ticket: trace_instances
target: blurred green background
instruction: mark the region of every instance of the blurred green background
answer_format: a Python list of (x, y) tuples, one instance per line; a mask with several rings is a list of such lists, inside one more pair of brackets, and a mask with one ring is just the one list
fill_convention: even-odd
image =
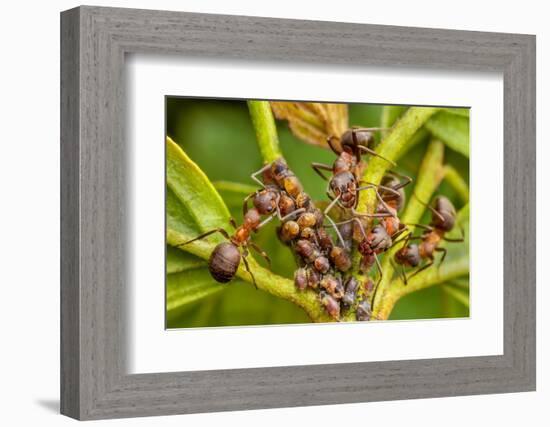
[[(229, 181), (254, 185), (250, 177), (251, 173), (261, 168), (262, 164), (245, 100), (225, 100), (166, 97), (166, 132), (206, 174), (212, 182)], [(181, 308), (167, 313), (167, 328), (173, 328), (302, 323), (310, 323), (309, 319), (303, 311), (293, 304), (254, 288), (252, 284), (237, 280), (228, 285), (221, 285), (220, 291)], [(290, 167), (300, 179), (308, 193), (316, 200), (325, 200), (326, 183), (310, 167), (312, 161), (332, 164), (336, 156), (330, 151), (301, 142), (291, 134), (286, 123), (277, 121), (277, 125), (282, 151)], [(417, 319), (455, 317), (466, 317), (470, 314), (467, 307), (452, 297), (439, 285), (411, 294), (399, 300), (389, 319)], [(264, 228), (253, 238), (271, 257), (273, 272), (292, 279), (296, 265), (291, 252), (275, 238), (276, 220)], [(383, 105), (349, 104), (350, 125), (379, 126)], [(426, 140), (413, 148), (400, 160), (397, 170), (414, 178), (426, 148)], [(468, 183), (469, 177), (469, 160), (462, 155), (446, 147), (445, 163), (452, 165)], [(237, 222), (241, 223), (243, 195), (225, 191), (219, 191)], [(167, 274), (167, 281), (173, 284), (184, 284), (192, 281), (195, 273), (191, 270)], [(463, 204), (454, 190), (444, 180), (438, 192), (450, 198), (458, 210)], [(178, 257), (180, 251), (167, 247), (167, 262)], [(430, 222), (427, 215), (422, 223)], [(412, 189), (412, 185), (407, 188), (408, 194)]]

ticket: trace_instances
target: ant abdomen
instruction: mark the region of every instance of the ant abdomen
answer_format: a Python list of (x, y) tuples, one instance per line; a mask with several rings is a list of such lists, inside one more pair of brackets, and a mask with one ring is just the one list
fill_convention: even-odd
[(432, 223), (434, 227), (438, 229), (446, 232), (451, 231), (454, 226), (456, 217), (456, 212), (453, 204), (447, 197), (443, 196), (437, 196), (434, 201), (434, 208), (437, 213), (432, 213)]
[(222, 242), (216, 246), (210, 256), (208, 263), (208, 267), (211, 275), (217, 282), (224, 283), (230, 282), (234, 277), (240, 264), (241, 256), (240, 252), (237, 246), (232, 243), (226, 242)]

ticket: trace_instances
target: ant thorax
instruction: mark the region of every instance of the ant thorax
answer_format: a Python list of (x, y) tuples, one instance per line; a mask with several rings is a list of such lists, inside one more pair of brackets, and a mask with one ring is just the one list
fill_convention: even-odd
[(343, 151), (338, 157), (335, 161), (333, 165), (333, 175), (339, 174), (345, 172), (353, 172), (356, 165), (356, 160), (354, 156), (350, 153)]
[(428, 233), (424, 235), (422, 241), (419, 246), (419, 253), (422, 258), (432, 258), (434, 250), (438, 245), (442, 239), (443, 232), (437, 230)]

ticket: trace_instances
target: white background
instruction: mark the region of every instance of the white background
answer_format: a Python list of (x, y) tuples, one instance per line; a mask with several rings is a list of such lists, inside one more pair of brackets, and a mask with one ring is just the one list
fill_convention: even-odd
[[(129, 145), (131, 149), (131, 200), (129, 220), (131, 224), (130, 265), (130, 314), (127, 323), (130, 327), (130, 372), (134, 373), (262, 367), (486, 355), (502, 354), (502, 220), (503, 144), (502, 140), (503, 88), (502, 76), (498, 73), (481, 73), (415, 70), (396, 70), (378, 67), (364, 67), (359, 71), (336, 66), (328, 70), (313, 66), (300, 68), (270, 63), (199, 60), (140, 55), (127, 59)], [(151, 168), (151, 164), (163, 165), (165, 124), (164, 107), (166, 94), (176, 95), (284, 99), (318, 99), (334, 101), (471, 106), (471, 239), (471, 315), (469, 319), (387, 322), (360, 322), (353, 325), (282, 325), (266, 327), (216, 328), (187, 329), (165, 332), (164, 327), (164, 288), (155, 284), (163, 283), (165, 274), (164, 207), (165, 172), (162, 167)], [(354, 352), (342, 352), (338, 346), (326, 346), (326, 342), (354, 342)], [(486, 251), (483, 246), (485, 240), (491, 240), (499, 250)], [(224, 357), (210, 350), (213, 344), (224, 349)], [(494, 185), (498, 191), (486, 192), (486, 185)], [(361, 86), (369, 86), (369, 91), (356, 91)]]
[[(35, 425), (48, 426), (67, 425), (74, 422), (58, 415), (59, 351), (59, 142), (59, 11), (78, 4), (71, 1), (5, 3), (2, 12), (2, 60), (0, 85), (1, 125), (0, 179), (2, 191), (0, 251), (2, 348), (0, 355), (3, 369), (0, 389), (2, 406), (0, 416), (3, 425)], [(493, 31), (536, 33), (538, 64), (538, 219), (548, 207), (548, 191), (545, 184), (550, 178), (547, 166), (549, 149), (542, 143), (550, 137), (546, 118), (550, 116), (548, 77), (550, 73), (550, 30), (543, 2), (525, 0), (521, 2), (485, 2), (465, 0), (446, 5), (439, 1), (356, 2), (352, 1), (325, 2), (213, 0), (159, 1), (96, 1), (104, 5), (250, 15)], [(131, 426), (161, 425), (242, 426), (301, 425), (332, 426), (353, 423), (374, 425), (441, 426), (468, 426), (489, 422), (500, 427), (523, 425), (536, 426), (549, 425), (550, 373), (548, 369), (548, 352), (550, 343), (548, 303), (550, 292), (545, 285), (549, 277), (543, 266), (550, 253), (542, 244), (544, 237), (548, 237), (548, 227), (542, 219), (539, 223), (538, 312), (538, 392), (528, 393), (315, 407), (109, 421), (104, 424)]]

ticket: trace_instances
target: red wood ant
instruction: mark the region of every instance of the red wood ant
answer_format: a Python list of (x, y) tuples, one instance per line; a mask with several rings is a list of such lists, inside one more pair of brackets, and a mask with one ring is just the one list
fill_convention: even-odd
[(250, 247), (256, 251), (267, 261), (269, 266), (271, 263), (269, 257), (260, 247), (250, 240), (251, 231), (255, 232), (264, 225), (267, 221), (261, 222), (261, 216), (258, 209), (254, 208), (247, 211), (244, 217), (242, 226), (237, 226), (233, 219), (230, 220), (231, 224), (235, 229), (234, 235), (230, 236), (224, 228), (216, 228), (206, 232), (182, 244), (175, 247), (181, 247), (193, 242), (204, 238), (214, 233), (220, 233), (229, 241), (220, 243), (213, 250), (208, 261), (208, 266), (211, 276), (217, 281), (221, 283), (227, 283), (233, 279), (237, 271), (240, 264), (241, 258), (257, 289), (257, 285), (254, 276), (250, 269), (247, 259), (249, 254), (248, 249)]
[[(336, 230), (343, 247), (346, 243), (336, 228), (335, 224), (328, 214), (333, 207), (337, 205), (344, 209), (351, 209), (351, 215), (378, 218), (391, 216), (396, 217), (395, 213), (386, 203), (378, 190), (383, 190), (387, 193), (393, 193), (395, 198), (399, 198), (401, 193), (391, 187), (382, 185), (376, 185), (359, 180), (358, 167), (361, 161), (361, 155), (365, 152), (383, 159), (395, 166), (394, 162), (378, 154), (370, 148), (373, 140), (372, 130), (381, 130), (378, 128), (352, 128), (344, 133), (340, 141), (340, 149), (334, 144), (335, 137), (330, 137), (326, 140), (333, 152), (338, 156), (332, 166), (320, 163), (312, 163), (313, 169), (324, 179), (328, 181), (326, 193), (331, 201), (324, 213)], [(357, 213), (355, 209), (359, 200), (358, 193), (368, 189), (374, 189), (380, 204), (385, 208), (375, 214)], [(322, 171), (332, 171), (332, 176), (330, 180)]]
[[(401, 273), (405, 286), (412, 277), (433, 265), (435, 252), (441, 252), (442, 256), (439, 262), (439, 266), (443, 262), (447, 253), (447, 249), (438, 246), (442, 240), (450, 242), (464, 242), (464, 236), (458, 239), (445, 238), (445, 234), (453, 229), (456, 218), (456, 211), (451, 201), (444, 196), (438, 196), (434, 199), (433, 206), (425, 204), (432, 211), (432, 217), (430, 225), (414, 224), (410, 224), (425, 229), (424, 233), (420, 236), (412, 237), (410, 233), (404, 240), (403, 247), (396, 252), (394, 258), (395, 262), (401, 266)], [(404, 267), (418, 267), (423, 260), (429, 260), (426, 264), (407, 277)], [(420, 240), (420, 244), (408, 244), (412, 240)]]

